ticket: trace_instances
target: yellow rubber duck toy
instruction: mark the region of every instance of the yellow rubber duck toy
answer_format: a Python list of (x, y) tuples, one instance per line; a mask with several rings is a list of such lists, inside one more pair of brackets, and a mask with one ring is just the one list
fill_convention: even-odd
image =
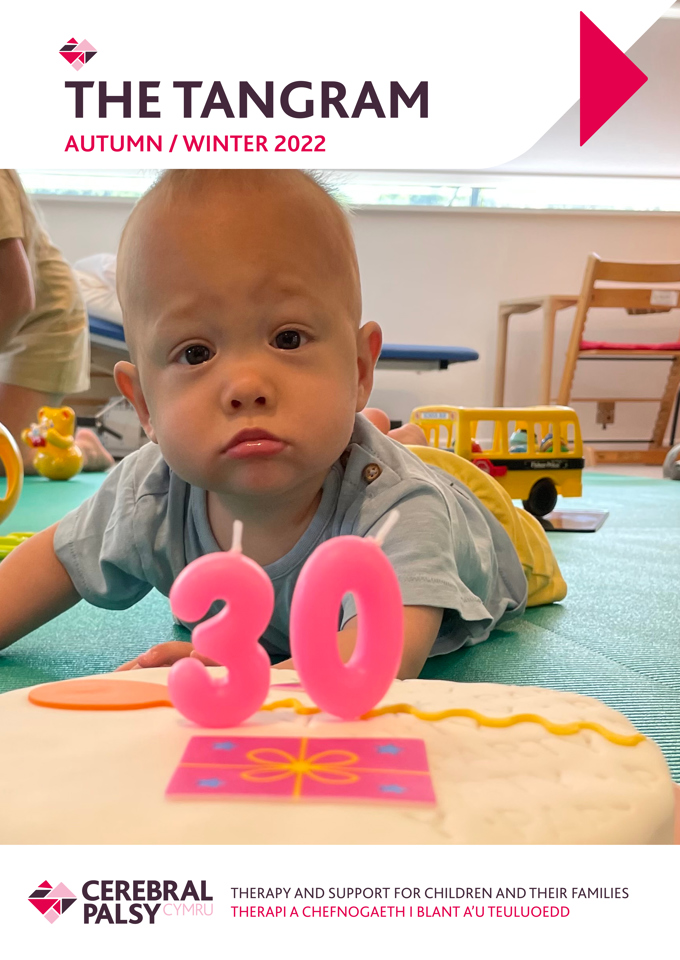
[(69, 407), (54, 408), (42, 407), (37, 411), (38, 422), (22, 432), (22, 441), (36, 450), (33, 462), (37, 472), (48, 479), (57, 480), (67, 480), (78, 474), (82, 470), (84, 459), (81, 451), (74, 441), (76, 418), (74, 410)]

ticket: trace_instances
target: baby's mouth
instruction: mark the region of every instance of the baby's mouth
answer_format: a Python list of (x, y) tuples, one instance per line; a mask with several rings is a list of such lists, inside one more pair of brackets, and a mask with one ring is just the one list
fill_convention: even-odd
[(229, 442), (223, 452), (228, 459), (242, 459), (274, 456), (282, 451), (286, 446), (285, 442), (267, 431), (252, 428), (239, 431)]

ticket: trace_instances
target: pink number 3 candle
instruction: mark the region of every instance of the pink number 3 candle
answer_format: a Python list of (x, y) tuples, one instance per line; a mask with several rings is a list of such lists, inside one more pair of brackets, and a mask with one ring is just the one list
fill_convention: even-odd
[[(397, 674), (403, 649), (403, 605), (398, 581), (393, 568), (380, 547), (399, 514), (394, 510), (375, 539), (352, 536), (336, 537), (321, 544), (308, 559), (298, 578), (291, 606), (290, 639), (293, 662), (307, 693), (322, 710), (344, 719), (357, 718), (370, 710), (384, 695)], [(355, 597), (358, 616), (358, 631), (355, 649), (347, 664), (343, 664), (338, 651), (338, 613), (343, 596), (350, 591)]]
[(234, 540), (230, 551), (208, 554), (194, 561), (182, 571), (170, 589), (170, 600), (173, 613), (183, 621), (194, 622), (204, 616), (214, 601), (222, 598), (227, 604), (217, 615), (195, 627), (192, 634), (193, 646), (198, 653), (227, 667), (227, 678), (213, 679), (199, 659), (189, 657), (175, 663), (169, 675), (168, 686), (172, 703), (186, 717), (204, 727), (221, 727), (237, 725), (257, 711), (265, 700), (270, 683), (270, 664), (268, 655), (258, 641), (269, 622), (274, 606), (274, 590), (270, 579), (258, 564), (241, 553), (240, 545), (242, 524), (237, 520), (234, 524)]

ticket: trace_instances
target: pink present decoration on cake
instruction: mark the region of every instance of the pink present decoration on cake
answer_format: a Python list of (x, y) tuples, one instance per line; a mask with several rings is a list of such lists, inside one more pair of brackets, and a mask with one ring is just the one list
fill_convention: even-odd
[(191, 739), (166, 791), (168, 798), (252, 798), (290, 800), (328, 800), (431, 804), (436, 803), (423, 740), (413, 739), (313, 738), (284, 738), (199, 736)]

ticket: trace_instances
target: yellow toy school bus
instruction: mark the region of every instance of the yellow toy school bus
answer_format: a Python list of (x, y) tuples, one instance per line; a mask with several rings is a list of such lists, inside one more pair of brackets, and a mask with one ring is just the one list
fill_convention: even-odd
[[(513, 499), (521, 499), (525, 508), (536, 517), (543, 517), (554, 509), (558, 494), (567, 497), (579, 497), (582, 493), (583, 446), (578, 418), (573, 409), (561, 406), (542, 406), (518, 408), (471, 408), (437, 405), (415, 408), (410, 420), (422, 428), (431, 446), (446, 448), (474, 463), (481, 469), (497, 479)], [(485, 423), (491, 427), (492, 438), (484, 450), (477, 438), (478, 428)]]

